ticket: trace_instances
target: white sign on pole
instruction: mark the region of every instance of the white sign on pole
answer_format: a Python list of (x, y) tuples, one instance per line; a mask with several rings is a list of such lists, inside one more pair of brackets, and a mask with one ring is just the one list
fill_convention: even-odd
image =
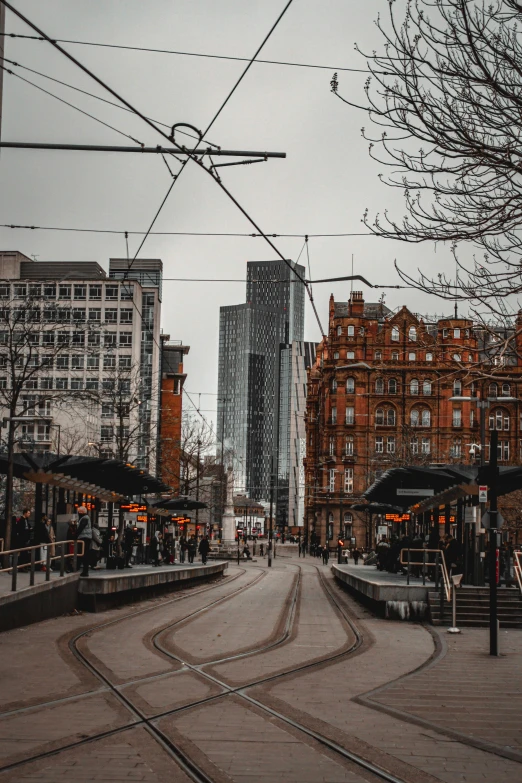
[(487, 501), (487, 497), (488, 487), (485, 485), (479, 485), (479, 503), (486, 503)]
[(396, 492), (398, 496), (416, 496), (425, 497), (434, 495), (434, 489), (404, 488), (397, 488)]

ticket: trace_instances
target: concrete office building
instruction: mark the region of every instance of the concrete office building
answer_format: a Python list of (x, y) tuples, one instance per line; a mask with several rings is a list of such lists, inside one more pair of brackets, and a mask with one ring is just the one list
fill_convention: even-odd
[[(24, 308), (30, 308), (31, 318), (30, 334), (26, 335), (27, 348), (18, 358), (20, 373), (30, 361), (33, 371), (25, 387), (17, 409), (28, 422), (17, 422), (16, 437), (19, 448), (120, 457), (152, 472), (156, 471), (156, 447), (158, 427), (159, 393), (161, 261), (136, 261), (126, 277), (119, 261), (110, 261), (109, 274), (96, 262), (35, 262), (18, 252), (0, 251), (0, 405), (5, 406), (9, 398), (9, 349), (24, 329), (23, 318), (14, 321)], [(154, 280), (147, 278), (153, 264)]]
[[(279, 382), (281, 351), (294, 340), (302, 340), (304, 325), (304, 290), (294, 271), (283, 261), (269, 261), (247, 263), (247, 302), (241, 305), (222, 307), (220, 313), (219, 369), (218, 382), (218, 442), (222, 443), (225, 455), (225, 462), (233, 465), (235, 490), (256, 500), (268, 499), (270, 492), (270, 474), (277, 467)], [(304, 267), (295, 266), (299, 275), (304, 275)]]

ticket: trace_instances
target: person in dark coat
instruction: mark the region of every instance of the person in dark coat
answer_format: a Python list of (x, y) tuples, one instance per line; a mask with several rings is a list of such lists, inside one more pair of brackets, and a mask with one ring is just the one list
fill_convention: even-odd
[(201, 556), (202, 560), (202, 564), (205, 565), (207, 561), (207, 558), (210, 547), (209, 541), (207, 536), (204, 536), (200, 542), (198, 551)]
[(80, 506), (78, 509), (79, 518), (77, 536), (78, 540), (83, 542), (82, 571), (80, 575), (83, 577), (89, 577), (90, 553), (93, 537), (93, 530), (91, 520), (88, 515), (86, 506)]
[(130, 564), (130, 559), (132, 555), (132, 551), (134, 543), (135, 533), (133, 526), (131, 524), (127, 524), (124, 533), (124, 548), (125, 564), (125, 568), (133, 568)]
[(191, 536), (188, 542), (188, 561), (189, 563), (193, 563), (196, 552), (197, 544), (194, 536)]
[(354, 565), (357, 566), (360, 555), (361, 554), (357, 547), (354, 547), (353, 551), (352, 552), (352, 556), (354, 561)]
[(159, 553), (161, 542), (160, 544), (159, 535), (156, 531), (152, 536), (150, 540), (150, 544), (149, 548), (151, 561), (154, 566), (159, 566)]
[(327, 545), (325, 545), (322, 550), (322, 556), (323, 564), (327, 565), (328, 564), (329, 556), (329, 549)]
[(453, 536), (447, 535), (444, 553), (445, 562), (448, 573), (461, 573), (461, 547), (458, 541)]
[(185, 536), (181, 536), (179, 542), (180, 563), (184, 563), (188, 546), (187, 541)]
[[(21, 516), (15, 520), (12, 529), (12, 548), (15, 549), (22, 548), (30, 546), (33, 532), (29, 519), (31, 513), (29, 509), (24, 509)], [(28, 563), (30, 559), (30, 552), (20, 552), (18, 560), (19, 564), (24, 563)]]
[[(39, 550), (36, 550), (36, 560), (46, 560), (47, 554), (47, 545), (51, 544), (51, 539), (46, 515), (42, 514), (41, 519), (35, 521), (34, 534), (34, 545), (41, 545)], [(39, 570), (46, 571), (46, 563), (41, 563), (39, 567)]]

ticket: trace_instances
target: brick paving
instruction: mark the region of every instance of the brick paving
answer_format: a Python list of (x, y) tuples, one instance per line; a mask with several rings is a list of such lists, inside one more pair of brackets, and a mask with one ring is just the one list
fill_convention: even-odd
[[(241, 587), (241, 593), (177, 628), (172, 635), (173, 643), (198, 658), (230, 654), (247, 643), (255, 648), (281, 620), (296, 564), (303, 568), (301, 595), (293, 633), (282, 646), (233, 662), (214, 666), (210, 671), (236, 686), (350, 647), (354, 637), (321, 588), (315, 566), (319, 566), (340, 602), (345, 604), (364, 636), (363, 646), (352, 656), (248, 690), (252, 696), (320, 732), (393, 773), (406, 783), (497, 783), (520, 783), (522, 764), (469, 744), (451, 732), (467, 732), (471, 744), (501, 737), (504, 753), (521, 751), (522, 701), (520, 690), (522, 631), (502, 631), (501, 659), (487, 656), (487, 632), (469, 628), (459, 637), (447, 637), (448, 652), (414, 674), (409, 673), (428, 662), (434, 651), (433, 635), (420, 625), (376, 619), (333, 583), (329, 569), (310, 559), (281, 558), (259, 583), (249, 588), (261, 571), (255, 563), (233, 582), (220, 582), (206, 592), (186, 591), (182, 600), (168, 603), (163, 597), (133, 607), (153, 609), (91, 633), (82, 646), (141, 711), (150, 717), (173, 709), (182, 710), (158, 720), (159, 726), (197, 762), (215, 783), (287, 783), (338, 783), (376, 780), (299, 732), (234, 695), (191, 708), (191, 702), (220, 694), (220, 686), (158, 654), (151, 646), (151, 634)], [(127, 615), (133, 606), (100, 614), (63, 617), (0, 635), (3, 676), (0, 698), (0, 758), (2, 765), (108, 730), (124, 728), (116, 734), (1, 773), (0, 782), (103, 781), (187, 782), (183, 771), (144, 727), (126, 728), (133, 719), (130, 712), (71, 656), (67, 642), (79, 629)], [(68, 699), (51, 705), (30, 706), (53, 698)], [(231, 618), (236, 621), (233, 634), (228, 631)], [(230, 575), (241, 572), (231, 565)]]

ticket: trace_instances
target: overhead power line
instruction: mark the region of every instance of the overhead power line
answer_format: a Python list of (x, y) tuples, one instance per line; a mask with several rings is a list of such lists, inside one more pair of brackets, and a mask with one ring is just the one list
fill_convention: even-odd
[[(147, 147), (127, 134), (117, 131), (127, 136), (141, 146), (137, 147), (126, 146), (48, 143), (20, 142), (0, 142), (0, 148), (46, 150), (73, 151), (114, 152), (154, 154), (167, 154), (177, 156), (245, 157), (265, 159), (272, 158), (286, 158), (286, 153), (280, 152), (231, 150), (215, 149), (208, 147), (197, 148), (189, 150), (184, 149), (180, 150), (176, 147), (163, 147), (159, 145), (152, 147)], [(96, 120), (105, 125), (104, 121)], [(0, 65), (0, 69), (7, 70)], [(72, 104), (66, 104), (75, 108)], [(95, 119), (93, 115), (87, 115)], [(112, 126), (106, 125), (114, 130)], [(24, 78), (14, 74), (20, 78)], [(85, 114), (82, 110), (78, 110)]]
[[(189, 57), (214, 59), (244, 62), (249, 62), (251, 58), (243, 57), (192, 52), (126, 45), (110, 44), (106, 43), (55, 38), (52, 42), (107, 48), (153, 53), (166, 54)], [(287, 61), (256, 59), (255, 63), (262, 64), (267, 64), (300, 68), (315, 69), (334, 71), (362, 73), (370, 73), (369, 69), (362, 69), (350, 67), (333, 66), (320, 64), (303, 63)], [(12, 33), (5, 33), (2, 35), (9, 37), (43, 41), (48, 40), (42, 36), (23, 35)], [(388, 74), (384, 71), (377, 73)]]
[[(310, 238), (339, 238), (357, 236), (364, 236), (373, 237), (380, 236), (369, 232), (351, 232), (324, 234), (302, 233), (296, 233), (292, 234), (267, 232), (263, 233), (227, 232), (188, 232), (150, 231), (148, 235), (166, 236), (223, 237), (260, 238), (267, 236), (274, 238), (304, 238), (307, 236)], [(115, 234), (144, 235), (147, 231), (130, 231), (111, 229), (79, 228), (75, 227), (57, 227), (30, 225), (10, 224), (0, 224), (0, 228), (20, 229), (65, 232), (93, 233), (108, 234)]]

